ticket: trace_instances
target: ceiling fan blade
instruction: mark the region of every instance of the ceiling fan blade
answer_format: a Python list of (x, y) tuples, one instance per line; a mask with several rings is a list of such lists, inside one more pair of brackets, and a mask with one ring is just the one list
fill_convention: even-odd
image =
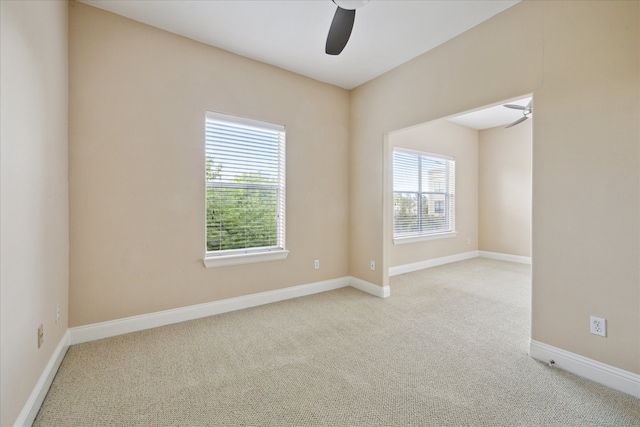
[(527, 108), (524, 106), (522, 106), (514, 104), (505, 104), (504, 107), (514, 109), (524, 110)]
[(514, 126), (528, 119), (530, 117), (526, 116), (523, 116), (523, 117), (519, 119), (505, 127), (505, 128), (509, 128)]
[(331, 24), (327, 38), (325, 52), (330, 55), (339, 55), (347, 44), (353, 28), (355, 17), (355, 10), (349, 10), (338, 7)]

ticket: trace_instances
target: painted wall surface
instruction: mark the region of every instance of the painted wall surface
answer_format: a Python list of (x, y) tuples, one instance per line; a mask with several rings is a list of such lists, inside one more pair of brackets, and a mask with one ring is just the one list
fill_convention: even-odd
[[(0, 426), (13, 425), (40, 376), (67, 330), (68, 294), (68, 188), (67, 181), (68, 163), (67, 154), (68, 40), (68, 3), (64, 1), (1, 1), (0, 6), (0, 112), (1, 203), (0, 238), (0, 298), (1, 304), (0, 341)], [(44, 343), (38, 350), (37, 331), (40, 324), (44, 326)], [(55, 324), (56, 304), (61, 304), (61, 319)]]
[[(401, 147), (454, 157), (456, 164), (455, 191), (455, 228), (458, 234), (454, 237), (418, 242), (390, 245), (388, 257), (389, 266), (393, 267), (466, 252), (478, 249), (478, 131), (446, 121), (437, 121), (390, 134), (386, 162), (391, 161), (393, 147)], [(385, 238), (393, 241), (393, 233)], [(393, 213), (389, 212), (389, 220), (393, 219)], [(466, 244), (467, 237), (471, 239), (471, 244)], [(391, 174), (387, 179), (392, 179)]]
[[(640, 179), (640, 134), (638, 119), (640, 114), (639, 3), (576, 1), (536, 2), (524, 1), (439, 47), (352, 91), (351, 105), (350, 180), (350, 275), (378, 284), (388, 284), (388, 264), (375, 271), (368, 270), (368, 260), (388, 258), (389, 250), (389, 191), (383, 191), (385, 133), (533, 93), (537, 112), (533, 123), (532, 186), (532, 256), (533, 260), (532, 339), (635, 373), (640, 373)], [(589, 314), (608, 319), (608, 337), (604, 338), (589, 334)]]
[[(349, 91), (306, 78), (79, 3), (72, 3), (70, 14), (70, 218), (70, 326), (78, 326), (346, 276), (348, 272), (348, 163)], [(286, 260), (209, 269), (203, 266), (205, 247), (205, 193), (204, 122), (207, 109), (285, 125), (287, 136), (287, 247), (291, 252)], [(313, 270), (313, 259), (320, 259), (321, 269)]]
[(532, 119), (511, 128), (497, 127), (479, 131), (479, 171), (478, 190), (479, 250), (520, 256), (531, 257), (531, 193)]

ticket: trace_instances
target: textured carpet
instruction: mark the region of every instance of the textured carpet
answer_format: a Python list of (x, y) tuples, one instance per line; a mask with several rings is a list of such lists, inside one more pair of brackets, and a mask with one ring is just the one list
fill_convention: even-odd
[(348, 288), (74, 346), (69, 349), (36, 420), (35, 426), (262, 426), (640, 426), (640, 400), (531, 359), (527, 354), (530, 331), (530, 266), (477, 258), (391, 278), (391, 298), (382, 299)]

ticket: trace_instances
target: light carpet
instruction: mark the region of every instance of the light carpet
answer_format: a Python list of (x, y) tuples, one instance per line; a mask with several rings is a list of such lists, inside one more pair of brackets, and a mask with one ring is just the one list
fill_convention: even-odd
[(34, 426), (528, 426), (640, 426), (640, 400), (534, 360), (527, 355), (530, 332), (530, 266), (478, 258), (390, 278), (391, 298), (380, 299), (351, 288), (347, 288), (83, 344), (70, 347), (36, 419)]

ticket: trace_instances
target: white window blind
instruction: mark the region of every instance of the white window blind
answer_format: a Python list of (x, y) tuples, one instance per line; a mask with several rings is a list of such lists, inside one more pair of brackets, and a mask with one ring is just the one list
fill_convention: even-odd
[(450, 157), (399, 148), (395, 148), (393, 154), (394, 227), (394, 238), (408, 237), (446, 233), (455, 231), (455, 160)]
[(216, 113), (207, 112), (206, 123), (206, 196), (207, 214), (206, 233), (207, 255), (259, 252), (284, 249), (285, 243), (285, 131), (284, 126)]

